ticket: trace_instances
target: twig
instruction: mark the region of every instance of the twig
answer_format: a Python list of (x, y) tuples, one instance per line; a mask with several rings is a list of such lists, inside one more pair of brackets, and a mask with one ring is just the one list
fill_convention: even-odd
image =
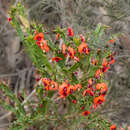
[(28, 73), (26, 81), (26, 86), (27, 88), (30, 84), (31, 77), (33, 72), (33, 69), (30, 69), (28, 72)]
[(36, 91), (36, 89), (34, 89), (28, 97), (23, 101), (22, 105), (26, 103), (33, 95)]
[(18, 79), (15, 86), (15, 94), (17, 97), (18, 87), (18, 83), (19, 85)]
[(32, 68), (26, 68), (20, 71), (15, 73), (5, 74), (0, 74), (0, 78), (8, 77), (15, 76), (19, 75), (19, 74), (27, 71), (31, 69)]
[(124, 55), (120, 56), (116, 56), (115, 59), (127, 57), (130, 57), (130, 55)]
[(60, 40), (59, 48), (61, 51), (63, 43), (64, 42), (62, 38)]

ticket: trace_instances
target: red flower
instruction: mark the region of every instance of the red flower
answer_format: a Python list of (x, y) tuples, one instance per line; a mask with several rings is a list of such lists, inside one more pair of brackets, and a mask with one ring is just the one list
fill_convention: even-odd
[(100, 83), (96, 84), (96, 89), (98, 90), (102, 89), (107, 88), (107, 87), (106, 83)]
[(71, 37), (75, 36), (74, 35), (72, 28), (68, 28), (68, 35)]
[(99, 68), (95, 73), (95, 77), (98, 78), (102, 77), (101, 76), (101, 70)]
[(84, 116), (87, 116), (91, 113), (89, 111), (85, 111), (81, 114)]
[(41, 42), (44, 38), (44, 34), (41, 32), (37, 34), (36, 34), (34, 38), (34, 40)]
[(115, 60), (113, 58), (109, 63), (109, 65), (116, 63), (115, 62)]
[(67, 53), (66, 50), (66, 44), (63, 43), (62, 46), (62, 52), (66, 58)]
[(85, 106), (82, 106), (81, 109), (84, 110), (85, 108)]
[(43, 52), (47, 51), (45, 52), (49, 52), (50, 49), (47, 44), (46, 40), (42, 40), (42, 44), (41, 42), (40, 47), (43, 51)]
[(84, 53), (85, 54), (89, 54), (89, 50), (87, 44), (84, 42), (83, 42), (79, 45), (78, 50), (78, 51), (80, 54)]
[(109, 70), (110, 68), (108, 65), (107, 67), (103, 67), (102, 70), (103, 73), (107, 72), (108, 68)]
[(110, 130), (116, 130), (116, 125), (112, 125), (110, 128)]
[(51, 59), (53, 60), (51, 61), (56, 61), (57, 62), (64, 59), (60, 58), (61, 57), (55, 57)]
[(105, 83), (99, 83), (97, 85), (96, 83), (96, 88), (98, 91), (99, 89), (101, 93), (104, 97), (106, 95), (107, 91), (107, 84)]
[(71, 47), (69, 45), (68, 50), (69, 56), (73, 59), (75, 54), (75, 50)]
[(110, 65), (115, 63), (115, 60), (113, 56), (111, 56), (111, 59), (108, 64)]
[(36, 40), (36, 44), (40, 47), (41, 47), (41, 42), (37, 41)]
[(69, 86), (65, 81), (64, 83), (61, 83), (63, 84), (59, 86), (59, 90), (60, 98), (63, 98), (69, 95), (70, 91)]
[(105, 58), (103, 58), (103, 60), (102, 67), (103, 65), (102, 71), (103, 73), (107, 72), (107, 70), (111, 67), (109, 67), (107, 62)]
[(47, 91), (49, 90), (50, 81), (46, 78), (42, 78), (41, 80), (44, 86)]
[(58, 84), (56, 82), (52, 81), (50, 83), (49, 90), (54, 90), (54, 91), (58, 89)]
[(40, 108), (44, 107), (43, 106), (43, 104), (40, 104)]
[(56, 38), (56, 40), (59, 40), (60, 35), (61, 34), (57, 33)]
[(86, 96), (87, 94), (91, 94), (89, 95), (94, 96), (94, 92), (90, 89), (89, 88), (87, 89), (83, 92), (83, 96)]
[(77, 100), (72, 100), (72, 103), (77, 104)]
[(68, 85), (69, 87), (69, 93), (72, 94), (74, 94), (72, 93), (76, 91), (76, 87), (72, 85)]
[(102, 66), (106, 67), (108, 63), (107, 62), (105, 58), (103, 58), (103, 61)]
[(80, 84), (76, 84), (75, 87), (77, 91), (77, 88), (79, 92), (82, 87), (82, 85)]
[(12, 19), (10, 16), (8, 19), (9, 23)]
[(81, 33), (80, 37), (82, 42), (85, 42), (85, 38)]
[(90, 85), (94, 84), (93, 83), (92, 79), (90, 78), (89, 77), (88, 84)]
[(94, 103), (95, 105), (102, 104), (104, 101), (104, 96), (101, 95), (101, 96), (94, 98)]
[(116, 42), (114, 41), (116, 40), (112, 39), (107, 42), (113, 44)]

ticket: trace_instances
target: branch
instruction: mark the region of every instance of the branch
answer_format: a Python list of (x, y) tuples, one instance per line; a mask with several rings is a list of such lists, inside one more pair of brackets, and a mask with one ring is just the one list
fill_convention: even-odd
[[(22, 103), (23, 106), (33, 95), (36, 91), (36, 89), (34, 89), (31, 93)], [(13, 113), (11, 112), (6, 113), (8, 114), (3, 115), (0, 119), (1, 120), (5, 119), (7, 117)]]

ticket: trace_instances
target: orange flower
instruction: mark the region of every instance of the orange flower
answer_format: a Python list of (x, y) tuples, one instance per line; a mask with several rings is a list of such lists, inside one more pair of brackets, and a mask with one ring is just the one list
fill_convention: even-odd
[(81, 33), (80, 37), (82, 42), (85, 42), (85, 38)]
[(49, 90), (50, 81), (46, 78), (42, 78), (41, 80), (46, 90)]
[(56, 82), (52, 81), (50, 83), (49, 90), (54, 90), (54, 91), (58, 89), (58, 84)]
[(83, 42), (79, 45), (78, 50), (78, 51), (81, 55), (83, 53), (88, 54), (89, 52), (87, 44), (84, 42)]
[(102, 66), (105, 66), (106, 67), (108, 63), (107, 62), (105, 58), (103, 58), (103, 61)]
[(69, 87), (69, 93), (72, 94), (74, 94), (72, 93), (76, 91), (76, 87), (72, 85), (68, 85)]
[(63, 98), (69, 95), (70, 91), (68, 84), (65, 82), (63, 83), (61, 83), (63, 84), (59, 86), (59, 90), (60, 98)]
[(107, 88), (107, 87), (106, 83), (99, 83), (97, 84), (96, 85), (96, 89), (99, 90), (104, 89), (102, 88)]
[(112, 39), (107, 42), (113, 44), (116, 42), (114, 41), (116, 40)]
[(72, 28), (68, 28), (68, 35), (71, 37), (75, 36), (74, 35)]
[(115, 60), (114, 59), (110, 61), (109, 64), (110, 65), (115, 63)]
[(85, 111), (81, 114), (84, 116), (88, 116), (90, 113), (90, 111)]
[(88, 84), (90, 85), (94, 84), (93, 83), (92, 79), (90, 78), (89, 77)]
[(95, 105), (102, 104), (103, 103), (105, 99), (104, 100), (104, 96), (101, 95), (101, 96), (94, 98), (94, 101)]
[(101, 76), (101, 70), (99, 68), (95, 73), (95, 77), (98, 78), (102, 77)]
[(116, 125), (112, 125), (110, 128), (110, 130), (116, 130)]
[(87, 89), (83, 92), (83, 96), (86, 96), (87, 94), (91, 94), (89, 95), (94, 96), (94, 92), (90, 89), (89, 88)]
[(76, 84), (75, 87), (77, 91), (77, 88), (79, 92), (82, 87), (82, 85), (80, 84)]
[(66, 44), (63, 43), (62, 46), (62, 52), (66, 57)]
[(101, 93), (104, 97), (106, 95), (107, 89), (107, 84), (105, 83), (99, 83), (97, 85), (96, 83), (96, 88), (98, 91), (99, 89)]
[(115, 60), (113, 56), (111, 56), (111, 60), (109, 61), (109, 65), (116, 63), (115, 62)]
[(64, 59), (60, 58), (61, 57), (54, 57), (53, 56), (52, 61), (56, 61), (57, 62)]
[(37, 42), (37, 43), (40, 47), (43, 52), (49, 52), (50, 49), (49, 48), (47, 44), (46, 40), (42, 40), (42, 41), (39, 45), (38, 43), (40, 42)]
[(73, 59), (75, 54), (75, 50), (71, 47), (69, 45), (68, 50), (68, 52), (71, 58)]
[(60, 35), (61, 34), (57, 33), (56, 38), (56, 40), (59, 40)]
[(102, 71), (103, 73), (107, 72), (107, 70), (111, 67), (107, 66), (108, 64), (105, 58), (103, 58), (103, 62), (102, 67), (103, 65)]
[(36, 34), (34, 38), (34, 40), (36, 40), (40, 42), (44, 39), (44, 35), (41, 31), (40, 33)]

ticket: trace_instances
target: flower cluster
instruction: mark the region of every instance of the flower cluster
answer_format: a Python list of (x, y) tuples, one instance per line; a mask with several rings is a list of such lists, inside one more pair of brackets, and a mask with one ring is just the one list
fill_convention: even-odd
[(35, 40), (37, 45), (44, 51), (42, 52), (49, 52), (50, 49), (49, 48), (47, 44), (47, 42), (44, 38), (44, 34), (42, 33), (36, 33), (35, 31), (36, 36), (35, 34), (34, 40)]
[[(69, 61), (70, 60), (74, 61), (71, 66), (76, 64), (77, 62), (81, 65), (82, 65), (82, 61), (80, 61), (84, 56), (86, 59), (86, 56), (90, 57), (90, 65), (96, 68), (93, 75), (89, 77), (89, 78), (86, 83), (87, 84), (83, 84), (80, 80), (80, 82), (76, 84), (74, 83), (69, 83), (72, 81), (69, 79), (63, 79), (65, 80), (59, 83), (57, 78), (56, 77), (55, 81), (49, 78), (43, 77), (40, 81), (44, 87), (45, 90), (48, 91), (54, 91), (58, 92), (60, 98), (65, 98), (73, 94), (78, 90), (82, 96), (83, 97), (87, 97), (87, 98), (91, 97), (93, 101), (89, 109), (90, 110), (84, 110), (85, 109), (85, 105), (82, 105), (81, 108), (83, 111), (82, 115), (86, 116), (88, 115), (101, 104), (105, 101), (105, 97), (107, 93), (108, 88), (106, 83), (102, 81), (102, 78), (104, 74), (105, 73), (109, 70), (111, 65), (115, 62), (114, 58), (114, 54), (111, 53), (106, 57), (101, 58), (101, 61), (98, 56), (97, 58), (90, 55), (93, 54), (93, 50), (91, 49), (90, 48), (86, 42), (85, 36), (84, 36), (81, 34), (78, 40), (77, 36), (76, 38), (77, 42), (79, 40), (78, 46), (77, 47), (74, 43), (74, 33), (72, 29), (70, 28), (68, 28), (67, 34), (70, 39), (73, 39), (69, 42), (72, 44), (69, 44), (65, 43), (63, 34), (62, 32), (58, 32), (56, 35), (56, 41), (59, 42), (59, 48), (55, 53), (55, 57), (54, 55), (51, 59), (52, 63), (61, 61), (61, 62), (65, 59), (66, 62), (68, 57)], [(44, 53), (48, 53), (50, 50), (48, 43), (47, 45), (47, 40), (45, 40), (44, 35), (42, 32), (37, 33), (35, 30), (35, 34), (34, 39), (37, 45), (41, 48)], [(72, 103), (77, 104), (77, 100), (81, 100), (77, 98), (78, 99), (72, 99)], [(101, 53), (102, 49), (98, 49), (97, 54)], [(108, 43), (112, 43), (115, 41), (113, 40), (109, 40)], [(78, 73), (78, 71), (74, 72), (77, 73)]]
[(45, 90), (50, 91), (58, 91), (58, 92), (60, 96), (60, 98), (64, 98), (68, 96), (70, 95), (68, 94), (73, 94), (77, 89), (79, 92), (82, 87), (81, 84), (72, 85), (68, 83), (68, 81), (63, 82), (61, 85), (59, 85), (54, 81), (48, 78), (41, 78), (41, 82), (43, 85)]

